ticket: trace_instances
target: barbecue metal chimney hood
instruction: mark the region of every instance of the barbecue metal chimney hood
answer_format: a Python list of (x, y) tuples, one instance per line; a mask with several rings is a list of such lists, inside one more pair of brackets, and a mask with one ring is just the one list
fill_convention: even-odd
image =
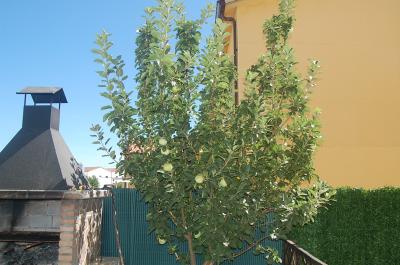
[[(77, 189), (82, 185), (88, 185), (87, 180), (83, 174), (82, 170), (68, 148), (59, 132), (60, 112), (61, 103), (68, 103), (63, 90), (64, 89), (56, 87), (28, 87), (17, 93), (25, 96), (22, 128), (7, 145), (0, 154), (0, 189), (17, 190), (64, 190)], [(31, 95), (34, 105), (27, 105), (27, 95)], [(58, 108), (53, 107), (54, 104), (58, 105)]]

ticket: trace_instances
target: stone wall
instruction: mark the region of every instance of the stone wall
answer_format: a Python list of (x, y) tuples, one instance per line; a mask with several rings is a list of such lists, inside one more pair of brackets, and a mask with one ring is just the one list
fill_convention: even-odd
[(61, 202), (58, 200), (0, 200), (0, 232), (59, 232), (60, 208)]
[(78, 199), (65, 199), (61, 201), (61, 208), (59, 254), (59, 265), (83, 265), (97, 262), (100, 257), (101, 231), (102, 211), (103, 203), (100, 197), (95, 198)]

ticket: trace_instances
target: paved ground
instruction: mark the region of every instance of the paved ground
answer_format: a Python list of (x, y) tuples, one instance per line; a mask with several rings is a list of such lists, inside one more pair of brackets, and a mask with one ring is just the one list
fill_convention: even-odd
[(119, 265), (119, 260), (118, 258), (110, 257), (103, 257), (101, 262), (95, 265)]

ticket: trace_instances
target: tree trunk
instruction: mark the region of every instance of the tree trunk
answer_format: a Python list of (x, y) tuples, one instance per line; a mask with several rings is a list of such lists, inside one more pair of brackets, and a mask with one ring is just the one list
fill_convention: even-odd
[(193, 241), (192, 234), (190, 233), (186, 235), (186, 238), (188, 242), (188, 246), (190, 258), (190, 264), (192, 265), (196, 265), (196, 258), (193, 248), (193, 243), (192, 239)]

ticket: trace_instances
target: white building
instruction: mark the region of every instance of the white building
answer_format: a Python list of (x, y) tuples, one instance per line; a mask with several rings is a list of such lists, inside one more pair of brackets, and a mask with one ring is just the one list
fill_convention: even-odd
[(99, 188), (103, 188), (106, 185), (112, 185), (117, 183), (123, 180), (122, 176), (119, 175), (115, 168), (92, 167), (91, 167), (85, 167), (84, 170), (84, 174), (88, 177), (95, 177), (98, 179), (99, 183)]

